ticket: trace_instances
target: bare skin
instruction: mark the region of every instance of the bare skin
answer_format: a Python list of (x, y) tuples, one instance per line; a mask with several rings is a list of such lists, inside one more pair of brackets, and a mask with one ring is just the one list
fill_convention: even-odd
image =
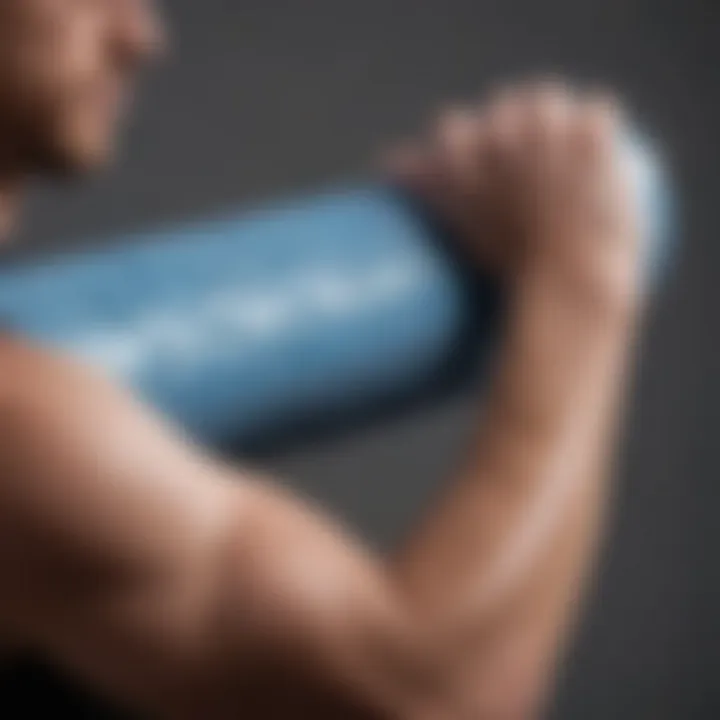
[[(412, 144), (395, 163), (395, 173), (438, 206), (457, 227), (476, 262), (494, 262), (505, 275), (511, 302), (507, 330), (482, 420), (460, 471), (399, 551), (391, 558), (376, 557), (325, 511), (251, 471), (232, 467), (200, 449), (122, 389), (66, 358), (52, 356), (19, 340), (5, 339), (0, 346), (0, 636), (70, 671), (108, 696), (150, 715), (172, 718), (390, 718), (404, 720), (526, 720), (540, 716), (597, 551), (629, 359), (641, 309), (635, 208), (616, 147), (617, 113), (611, 104), (551, 85), (517, 89), (493, 99), (486, 106), (446, 115), (430, 135)], [(62, 5), (76, 42), (83, 13), (93, 10), (91, 82), (82, 93), (56, 91), (50, 104), (40, 60), (28, 83), (54, 108), (22, 134), (0, 133), (0, 147), (33, 147), (5, 194), (8, 209), (24, 177), (46, 168), (87, 168), (105, 159), (112, 131), (105, 92), (86, 89), (111, 86), (154, 47), (156, 35), (148, 3), (101, 0), (7, 0), (0, 15), (28, 33)], [(18, 118), (37, 105), (19, 98), (3, 75), (0, 58), (0, 93), (14, 100)], [(491, 227), (496, 244), (482, 247)]]

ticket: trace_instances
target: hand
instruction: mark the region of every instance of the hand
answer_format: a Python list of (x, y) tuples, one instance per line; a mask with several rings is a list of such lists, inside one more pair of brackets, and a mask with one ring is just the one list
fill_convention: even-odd
[(556, 286), (571, 292), (571, 301), (591, 300), (594, 305), (632, 307), (640, 286), (637, 268), (639, 254), (637, 210), (621, 146), (622, 114), (616, 101), (605, 96), (582, 95), (557, 82), (516, 87), (501, 92), (484, 107), (470, 107), (443, 112), (429, 137), (408, 144), (390, 156), (391, 175), (440, 210), (475, 259), (502, 270), (514, 284), (541, 273)]

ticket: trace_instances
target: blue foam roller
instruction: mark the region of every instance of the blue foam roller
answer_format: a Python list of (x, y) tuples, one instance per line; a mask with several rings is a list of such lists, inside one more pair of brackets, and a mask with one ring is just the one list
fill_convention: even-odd
[[(198, 438), (216, 442), (268, 433), (303, 418), (340, 415), (347, 409), (370, 405), (401, 391), (411, 391), (431, 381), (463, 347), (469, 326), (479, 342), (489, 333), (491, 309), (478, 306), (478, 294), (468, 284), (468, 278), (438, 240), (436, 227), (419, 208), (391, 188), (378, 185), (352, 188), (310, 196), (251, 213), (244, 212), (113, 241), (92, 252), (44, 259), (28, 266), (3, 270), (0, 279), (0, 316), (6, 324), (41, 343), (93, 363), (130, 385)], [(661, 176), (649, 152), (635, 152), (647, 206), (647, 237), (663, 240), (668, 231)]]

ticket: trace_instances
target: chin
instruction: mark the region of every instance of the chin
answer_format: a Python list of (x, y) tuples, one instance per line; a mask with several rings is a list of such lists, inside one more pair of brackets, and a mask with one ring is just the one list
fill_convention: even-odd
[(115, 156), (115, 146), (108, 142), (86, 143), (57, 143), (53, 149), (46, 153), (39, 163), (41, 172), (58, 177), (81, 177), (101, 171), (113, 163)]
[(42, 136), (38, 137), (39, 142), (35, 144), (35, 166), (39, 173), (58, 176), (81, 176), (99, 171), (111, 164), (115, 158), (117, 141), (117, 123), (107, 118), (94, 118), (88, 115), (78, 114), (58, 122)]
[(74, 167), (74, 172), (79, 175), (90, 174), (101, 171), (113, 164), (115, 157), (115, 148), (111, 145), (103, 145), (96, 147), (83, 148), (81, 151), (75, 153), (74, 157), (70, 157), (71, 172)]

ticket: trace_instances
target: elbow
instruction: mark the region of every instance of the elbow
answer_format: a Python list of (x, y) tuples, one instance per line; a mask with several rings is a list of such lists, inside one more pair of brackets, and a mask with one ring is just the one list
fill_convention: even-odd
[(436, 706), (423, 708), (420, 713), (416, 710), (406, 715), (406, 720), (540, 720), (544, 715), (539, 704), (532, 702), (526, 702), (519, 696), (508, 695), (504, 697), (497, 697), (494, 692), (486, 695), (475, 692), (459, 691), (451, 694)]
[[(504, 698), (500, 700), (483, 697), (479, 697), (475, 693), (469, 700), (466, 692), (455, 692), (446, 695), (438, 701), (428, 701), (425, 697), (419, 702), (413, 704), (403, 713), (398, 716), (402, 720), (540, 720), (544, 715), (537, 705), (519, 702), (511, 697)], [(383, 715), (383, 720), (388, 718)]]
[(485, 643), (468, 645), (467, 638), (458, 638), (458, 642), (448, 642), (447, 638), (441, 641), (427, 642), (427, 627), (418, 633), (421, 639), (417, 644), (425, 649), (424, 658), (431, 658), (424, 666), (424, 675), (419, 676), (408, 712), (403, 715), (403, 720), (539, 720), (545, 716), (553, 672), (552, 664), (541, 660), (525, 643), (520, 642), (512, 647), (501, 642), (499, 646), (490, 639)]
[(540, 710), (540, 706), (536, 703), (527, 703), (510, 695), (502, 698), (498, 698), (491, 695), (479, 695), (474, 691), (469, 698), (467, 692), (459, 691), (445, 697), (441, 703), (424, 707), (419, 711), (415, 709), (405, 715), (405, 720), (539, 720), (544, 715)]
[(486, 704), (484, 708), (481, 702), (478, 713), (474, 716), (478, 720), (539, 720), (545, 714), (540, 711), (540, 707), (538, 703), (529, 703), (514, 697), (508, 697), (496, 702)]

